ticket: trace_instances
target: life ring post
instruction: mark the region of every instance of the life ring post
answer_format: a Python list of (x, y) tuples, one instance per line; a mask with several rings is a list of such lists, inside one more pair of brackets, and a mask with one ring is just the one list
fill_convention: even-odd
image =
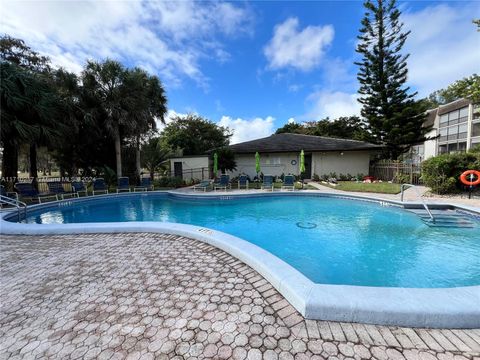
[(480, 183), (480, 171), (476, 170), (468, 170), (463, 172), (460, 176), (460, 181), (465, 185), (469, 186), (469, 199), (471, 199), (471, 194), (474, 186), (479, 185)]

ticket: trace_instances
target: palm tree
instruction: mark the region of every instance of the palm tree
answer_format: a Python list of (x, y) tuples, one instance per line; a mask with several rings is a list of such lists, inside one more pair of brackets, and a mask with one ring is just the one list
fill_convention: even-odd
[(136, 150), (136, 174), (139, 178), (141, 169), (141, 147), (142, 137), (148, 136), (152, 131), (156, 130), (156, 119), (164, 123), (164, 117), (167, 111), (165, 92), (158, 77), (150, 75), (142, 69), (135, 68), (126, 72), (124, 87), (125, 94), (124, 99), (126, 107), (129, 109), (128, 115), (130, 120), (128, 130), (128, 134), (133, 140)]
[(30, 174), (36, 178), (36, 142), (41, 141), (53, 141), (54, 137), (59, 135), (54, 121), (58, 116), (58, 105), (55, 93), (45, 80), (38, 75), (11, 62), (2, 61), (0, 65), (1, 69), (1, 124), (0, 138), (3, 148), (2, 177), (17, 178), (18, 164), (18, 150), (21, 144), (25, 142), (31, 144), (30, 148), (33, 152), (33, 168)]
[(142, 160), (143, 165), (149, 172), (152, 182), (154, 178), (154, 173), (160, 169), (169, 159), (172, 155), (172, 150), (161, 143), (160, 138), (150, 138), (147, 143), (142, 146), (141, 150), (143, 155)]
[(123, 86), (126, 74), (126, 70), (123, 65), (116, 61), (108, 60), (102, 63), (94, 61), (88, 61), (85, 69), (82, 74), (82, 80), (84, 88), (89, 95), (98, 100), (99, 109), (90, 109), (96, 116), (98, 112), (104, 113), (106, 117), (105, 125), (109, 133), (114, 137), (115, 145), (116, 167), (117, 177), (122, 176), (121, 139), (122, 126), (128, 125), (129, 118), (128, 113), (124, 106), (125, 100), (123, 97), (126, 95)]

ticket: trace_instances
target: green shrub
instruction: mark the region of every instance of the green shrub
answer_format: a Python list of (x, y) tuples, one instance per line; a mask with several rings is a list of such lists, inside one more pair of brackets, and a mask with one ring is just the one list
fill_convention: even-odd
[(161, 177), (155, 185), (162, 188), (171, 188), (169, 187), (176, 188), (181, 187), (186, 184), (185, 183), (181, 177)]
[(422, 173), (421, 178), (425, 185), (431, 188), (432, 192), (440, 194), (453, 193), (460, 191), (465, 186), (460, 182), (459, 178), (462, 172), (473, 169), (477, 170), (480, 169), (480, 153), (472, 152), (468, 152), (469, 153), (444, 154), (428, 159), (422, 163)]
[(314, 175), (313, 173), (313, 180), (318, 182), (319, 180), (320, 182), (320, 178), (319, 175), (315, 173)]

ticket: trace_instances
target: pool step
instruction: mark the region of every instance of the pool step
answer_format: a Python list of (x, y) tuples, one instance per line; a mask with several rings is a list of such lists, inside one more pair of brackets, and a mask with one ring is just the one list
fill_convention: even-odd
[(467, 228), (471, 228), (475, 227), (475, 223), (467, 216), (456, 212), (451, 210), (430, 210), (435, 220), (434, 223), (431, 219), (429, 215), (426, 210), (422, 209), (410, 209), (408, 210), (414, 213), (421, 218), (424, 223), (431, 227), (446, 227)]

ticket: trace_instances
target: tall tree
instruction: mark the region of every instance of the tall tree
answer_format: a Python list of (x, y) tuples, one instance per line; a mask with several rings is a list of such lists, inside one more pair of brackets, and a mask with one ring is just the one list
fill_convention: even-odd
[(125, 107), (129, 109), (128, 114), (130, 120), (125, 130), (126, 134), (134, 144), (135, 148), (136, 175), (138, 179), (141, 171), (141, 144), (144, 137), (148, 138), (151, 132), (156, 129), (156, 121), (164, 122), (164, 117), (167, 111), (166, 105), (167, 101), (164, 89), (159, 78), (155, 76), (150, 75), (142, 69), (135, 68), (130, 70), (127, 70), (123, 87), (124, 94)]
[[(12, 63), (2, 61), (0, 65), (1, 69), (1, 80), (0, 85), (1, 91), (1, 123), (0, 140), (3, 146), (2, 176), (13, 179), (17, 177), (18, 165), (18, 150), (22, 143), (34, 144), (41, 139), (51, 143), (54, 137), (58, 135), (55, 125), (55, 119), (59, 118), (56, 94), (48, 84), (33, 73)], [(36, 150), (34, 154), (35, 158), (34, 162), (35, 166), (31, 175), (36, 177)], [(32, 145), (29, 150), (32, 151)]]
[[(21, 70), (26, 73), (16, 79), (28, 77), (35, 83), (37, 92), (27, 91), (22, 95), (32, 97), (26, 100), (32, 105), (24, 108), (21, 121), (32, 124), (37, 127), (37, 131), (31, 133), (28, 139), (24, 138), (23, 141), (29, 143), (30, 175), (35, 180), (38, 175), (37, 164), (37, 148), (38, 144), (47, 145), (48, 141), (56, 131), (59, 125), (54, 116), (60, 106), (54, 98), (55, 89), (50, 84), (49, 77), (51, 68), (48, 57), (42, 56), (27, 46), (23, 40), (4, 35), (0, 39), (0, 58), (2, 62), (12, 64), (18, 67), (18, 71), (13, 71), (12, 67), (5, 68), (10, 72), (10, 76), (15, 74), (19, 75)], [(41, 116), (35, 109), (45, 108), (47, 105), (51, 112), (50, 116)], [(16, 160), (14, 155), (7, 160), (7, 167), (11, 166), (16, 167), (13, 163), (8, 163)], [(37, 108), (33, 105), (35, 103), (40, 104)], [(15, 150), (18, 153), (18, 141)], [(7, 92), (4, 96), (10, 96)], [(7, 156), (9, 156), (7, 149)]]
[(385, 156), (395, 159), (413, 144), (427, 140), (425, 134), (432, 129), (423, 126), (426, 108), (425, 104), (414, 100), (416, 93), (411, 91), (406, 84), (408, 71), (406, 61), (409, 55), (402, 55), (402, 49), (410, 32), (403, 32), (400, 18), (401, 12), (396, 8), (395, 0), (366, 0), (364, 4), (366, 12), (361, 24), (359, 43), (356, 50), (362, 57), (361, 61), (354, 63), (359, 66), (358, 77), (360, 84), (359, 101), (363, 106), (360, 114), (368, 121), (368, 127), (372, 134), (375, 141), (385, 145)]
[(371, 141), (371, 134), (367, 131), (366, 126), (363, 120), (357, 116), (351, 116), (349, 117), (342, 117), (332, 120), (328, 118), (317, 121), (306, 122), (302, 124), (292, 123), (287, 124), (277, 130), (276, 133), (295, 133), (308, 135), (323, 136), (337, 138), (349, 139), (363, 141)]
[(162, 133), (163, 140), (174, 150), (179, 149), (183, 150), (183, 155), (199, 155), (204, 154), (210, 150), (227, 146), (232, 135), (231, 131), (227, 128), (219, 126), (208, 120), (197, 115), (190, 114), (186, 116), (177, 116), (173, 118), (171, 123), (166, 126)]
[(125, 101), (124, 96), (126, 95), (123, 86), (126, 74), (126, 69), (121, 63), (111, 60), (107, 60), (104, 62), (88, 61), (86, 66), (82, 74), (82, 81), (86, 91), (90, 93), (92, 97), (98, 99), (98, 104), (102, 107), (99, 109), (94, 109), (94, 113), (103, 113), (105, 116), (105, 125), (108, 131), (114, 137), (116, 164), (116, 173), (118, 177), (122, 176), (122, 160), (121, 147), (122, 127), (127, 126), (130, 119), (128, 112), (124, 105)]
[(430, 94), (426, 101), (428, 102), (430, 109), (456, 100), (462, 98), (470, 99), (474, 103), (480, 103), (480, 77), (477, 73), (462, 79), (458, 80), (451, 84), (446, 88), (438, 90)]

